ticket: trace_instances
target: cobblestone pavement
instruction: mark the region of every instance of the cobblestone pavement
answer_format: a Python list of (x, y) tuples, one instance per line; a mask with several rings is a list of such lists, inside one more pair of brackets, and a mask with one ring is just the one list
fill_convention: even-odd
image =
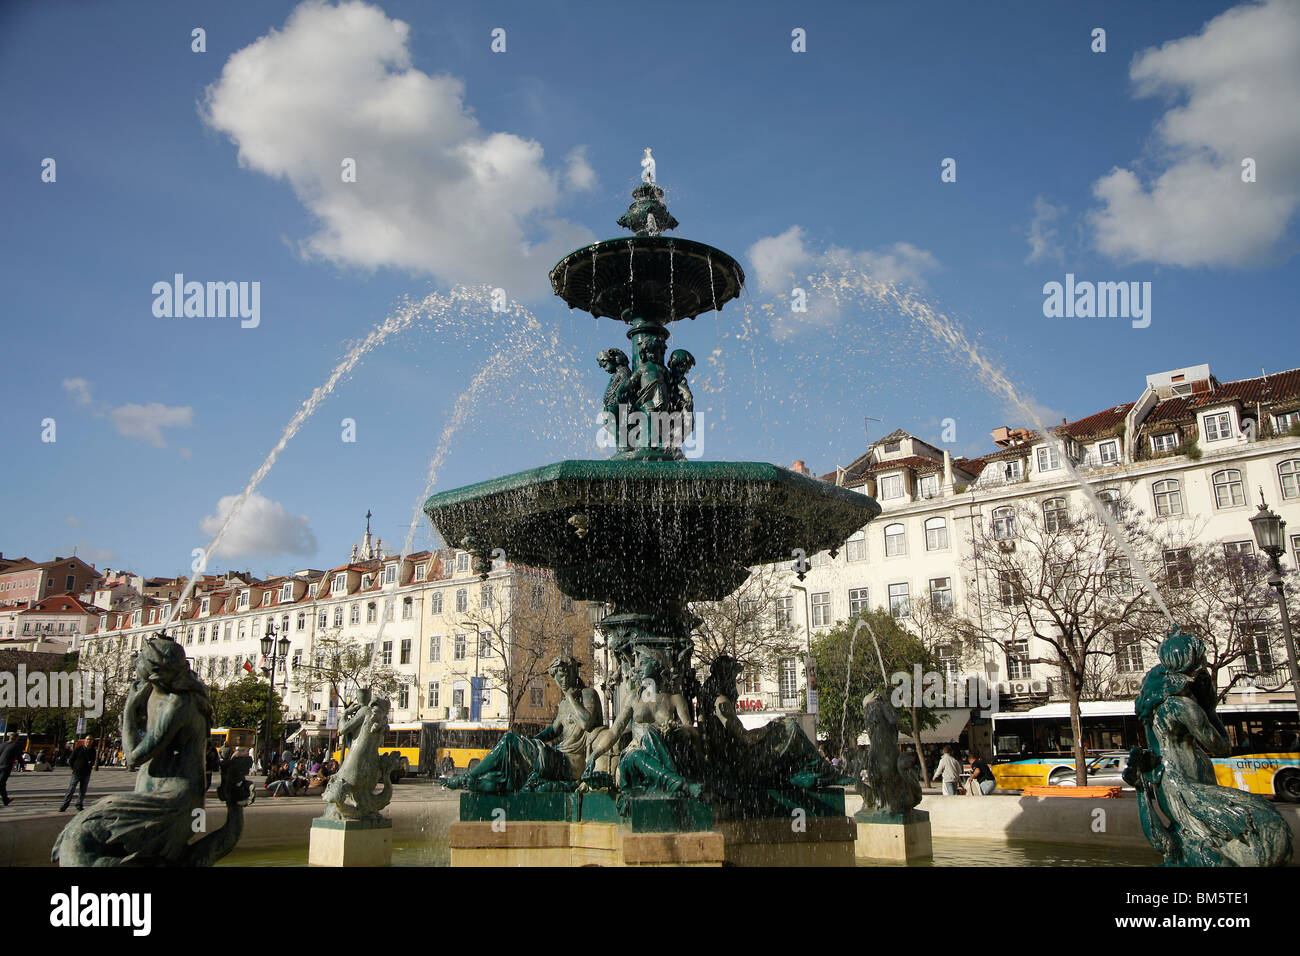
[[(71, 776), (69, 769), (61, 767), (49, 772), (28, 771), (11, 774), (7, 782), (7, 791), (13, 802), (5, 807), (0, 807), (0, 822), (33, 818), (49, 815), (57, 815)], [(89, 806), (102, 797), (112, 793), (133, 790), (136, 774), (119, 767), (105, 767), (92, 772), (84, 805)], [(433, 784), (428, 777), (410, 777), (402, 780), (393, 790), (393, 802), (448, 801), (458, 799), (458, 794)], [(257, 799), (247, 812), (256, 813), (259, 808), (273, 803), (298, 802), (321, 803), (319, 794), (297, 797), (270, 798), (259, 792)], [(63, 815), (70, 819), (76, 812), (75, 800)], [(216, 803), (215, 784), (208, 794), (209, 803)], [(259, 789), (264, 777), (255, 776)]]

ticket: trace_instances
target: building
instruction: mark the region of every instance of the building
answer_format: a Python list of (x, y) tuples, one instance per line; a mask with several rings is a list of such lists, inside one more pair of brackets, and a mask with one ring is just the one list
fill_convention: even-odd
[[(1275, 511), (1300, 531), (1300, 369), (1221, 384), (1204, 365), (1151, 375), (1136, 401), (1121, 403), (1052, 429), (1059, 445), (1029, 428), (1001, 428), (992, 433), (996, 450), (975, 460), (958, 458), (900, 430), (872, 443), (862, 456), (821, 479), (874, 496), (884, 509), (879, 517), (848, 540), (840, 552), (812, 555), (802, 583), (790, 572), (773, 611), (798, 634), (814, 635), (864, 608), (886, 608), (896, 617), (908, 616), (918, 600), (942, 609), (969, 606), (973, 582), (966, 573), (975, 523), (996, 529), (1020, 508), (1036, 508), (1046, 519), (1086, 504), (1058, 449), (1103, 501), (1130, 500), (1156, 521), (1188, 522), (1202, 541), (1222, 542), (1225, 550), (1250, 555), (1255, 549), (1250, 523), (1260, 488)], [(1064, 698), (1057, 668), (1046, 663), (1047, 647), (1026, 646), (1021, 653), (1003, 653), (984, 645), (977, 660), (952, 658), (949, 676), (974, 676), (998, 688), (1002, 708), (1024, 708)], [(789, 707), (803, 692), (801, 663), (793, 656), (745, 688), (740, 706), (761, 712)], [(1284, 667), (1279, 668), (1277, 635), (1260, 635), (1258, 648), (1247, 648), (1242, 667), (1260, 674), (1235, 689), (1263, 699), (1293, 700)], [(1155, 663), (1153, 650), (1139, 645), (1126, 652), (1122, 669), (1129, 682), (1115, 687), (1116, 695), (1131, 697), (1143, 672)], [(1300, 534), (1291, 534), (1288, 559), (1300, 562)], [(1154, 570), (1158, 587), (1168, 582), (1167, 568)]]
[(0, 606), (23, 602), (36, 602), (55, 594), (81, 594), (91, 592), (99, 575), (93, 566), (75, 557), (56, 557), (53, 561), (35, 562), (25, 559), (5, 559), (0, 565)]

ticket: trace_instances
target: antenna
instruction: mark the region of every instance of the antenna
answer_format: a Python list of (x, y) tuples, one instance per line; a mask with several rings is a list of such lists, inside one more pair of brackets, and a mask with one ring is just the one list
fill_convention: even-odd
[(868, 422), (881, 422), (881, 419), (868, 417), (864, 417), (864, 438), (869, 442), (869, 427)]

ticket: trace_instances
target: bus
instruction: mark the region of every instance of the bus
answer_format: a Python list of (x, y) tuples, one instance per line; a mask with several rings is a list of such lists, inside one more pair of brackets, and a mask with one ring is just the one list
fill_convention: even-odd
[[(1217, 712), (1227, 731), (1231, 749), (1229, 756), (1212, 758), (1218, 784), (1288, 801), (1300, 802), (1300, 719), (1294, 705), (1280, 702), (1244, 704), (1225, 704)], [(992, 717), (994, 762), (991, 767), (1001, 789), (1022, 789), (1028, 786), (1074, 786), (1073, 732), (1067, 703), (1051, 703), (1020, 712), (997, 713)], [(1083, 743), (1090, 766), (1110, 777), (1116, 759), (1122, 763), (1129, 749), (1144, 743), (1132, 701), (1084, 702), (1080, 702)]]
[(254, 729), (244, 728), (217, 727), (210, 730), (210, 741), (219, 751), (228, 746), (236, 754), (251, 754), (255, 745), (258, 731)]
[[(394, 775), (395, 780), (407, 774), (424, 774), (441, 775), (459, 772), (476, 767), (496, 745), (509, 727), (506, 719), (488, 719), (479, 721), (461, 720), (405, 722), (391, 724), (380, 747), (380, 754), (396, 752), (401, 759), (401, 770)], [(544, 725), (516, 724), (517, 732), (530, 735), (540, 732)], [(340, 749), (333, 752), (334, 759), (342, 761), (347, 751)]]

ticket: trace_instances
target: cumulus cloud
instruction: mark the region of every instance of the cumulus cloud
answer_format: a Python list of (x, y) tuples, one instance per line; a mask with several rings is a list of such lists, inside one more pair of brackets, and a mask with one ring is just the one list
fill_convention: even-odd
[[(1118, 260), (1154, 262), (1184, 267), (1265, 265), (1277, 256), (1277, 248), (1300, 205), (1300, 42), (1300, 3), (1288, 0), (1237, 6), (1208, 22), (1199, 34), (1174, 40), (1138, 54), (1129, 71), (1137, 96), (1165, 95), (1175, 103), (1156, 124), (1153, 162), (1161, 171), (1149, 183), (1130, 169), (1117, 167), (1094, 183), (1093, 194), (1102, 205), (1088, 216), (1098, 250)], [(1248, 157), (1257, 163), (1257, 182), (1242, 182), (1242, 161)]]
[[(361, 1), (327, 5), (313, 0), (295, 8), (286, 23), (233, 54), (205, 96), (203, 119), (236, 143), (240, 164), (288, 183), (319, 223), (319, 230), (302, 242), (304, 253), (363, 268), (391, 267), (432, 275), (448, 283), (490, 283), (524, 299), (546, 291), (546, 271), (562, 255), (595, 238), (589, 230), (554, 214), (563, 181), (576, 190), (595, 183), (582, 153), (571, 154), (566, 172), (557, 172), (544, 165), (542, 145), (510, 133), (483, 129), (465, 102), (465, 85), (453, 76), (427, 74), (412, 68), (408, 25)], [(356, 160), (356, 182), (342, 182), (341, 165), (346, 158)]]
[(597, 185), (597, 177), (586, 156), (586, 147), (580, 146), (571, 151), (566, 158), (565, 182), (569, 189), (576, 191), (588, 191), (594, 189)]
[(1047, 260), (1064, 261), (1064, 249), (1058, 235), (1056, 224), (1067, 209), (1064, 205), (1054, 205), (1041, 196), (1035, 198), (1033, 217), (1026, 232), (1026, 236), (1030, 251), (1024, 262), (1031, 263)]
[(82, 377), (62, 380), (62, 387), (70, 396), (77, 405), (87, 406), (93, 404), (93, 399), (90, 388), (90, 383)]
[(126, 437), (142, 440), (156, 447), (167, 447), (161, 429), (172, 427), (187, 427), (193, 424), (193, 408), (188, 406), (169, 406), (156, 402), (144, 405), (129, 403), (110, 409), (108, 415), (118, 433)]
[[(273, 501), (257, 493), (252, 493), (239, 512), (214, 555), (229, 558), (247, 558), (290, 554), (308, 556), (317, 552), (317, 542), (307, 517), (290, 513), (281, 503)], [(216, 535), (230, 513), (238, 495), (223, 496), (217, 504), (215, 514), (204, 517), (200, 523), (200, 531), (210, 539)]]

